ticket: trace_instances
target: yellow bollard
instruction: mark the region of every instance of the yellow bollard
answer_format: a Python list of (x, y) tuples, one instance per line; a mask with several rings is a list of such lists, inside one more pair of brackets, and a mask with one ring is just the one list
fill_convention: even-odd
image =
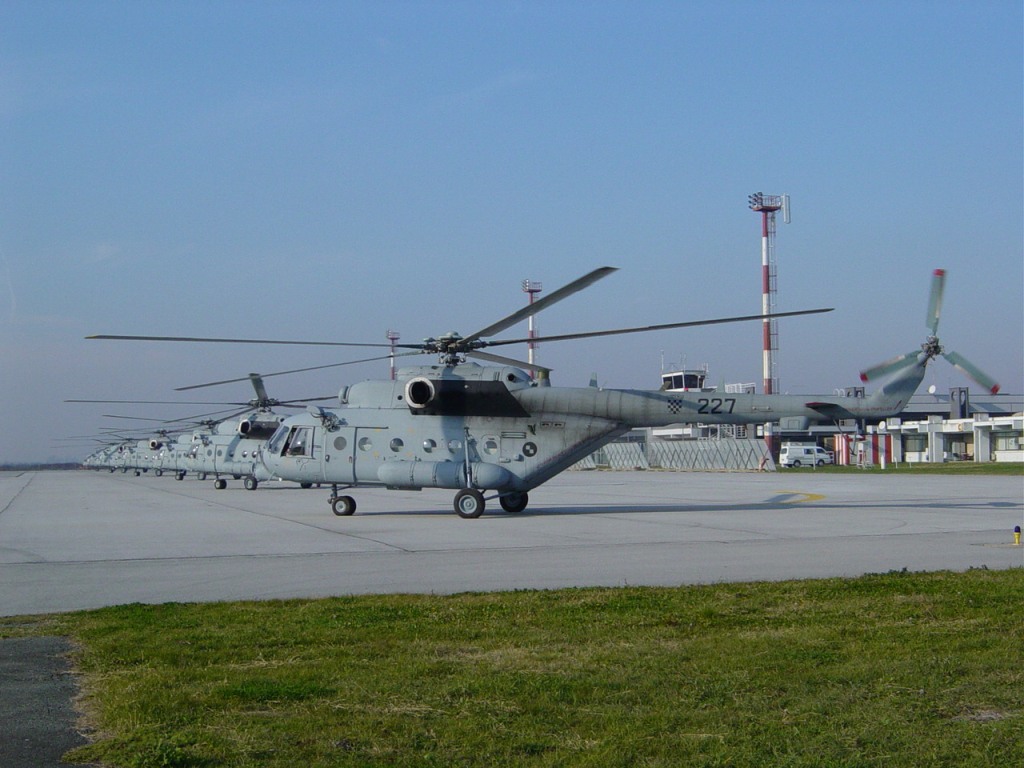
[(1019, 526), (1015, 526), (1014, 533), (1014, 546), (1020, 546), (1021, 540), (1021, 526), (1017, 525)]

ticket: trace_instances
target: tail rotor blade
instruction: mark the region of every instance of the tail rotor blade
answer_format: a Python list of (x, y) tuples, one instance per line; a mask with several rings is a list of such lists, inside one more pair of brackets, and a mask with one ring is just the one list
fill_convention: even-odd
[(948, 361), (984, 388), (991, 394), (997, 394), (1000, 390), (1000, 385), (993, 379), (956, 352), (950, 352), (943, 355)]
[(921, 352), (916, 350), (891, 359), (875, 366), (867, 369), (860, 374), (861, 381), (866, 382), (892, 373), (907, 367), (916, 362)]
[(932, 336), (936, 335), (942, 304), (946, 271), (943, 269), (935, 269), (933, 273), (933, 277), (926, 319), (926, 324)]

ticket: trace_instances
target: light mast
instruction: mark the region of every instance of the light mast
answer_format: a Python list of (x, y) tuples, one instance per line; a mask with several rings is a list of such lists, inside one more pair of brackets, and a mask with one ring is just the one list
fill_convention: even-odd
[(777, 321), (766, 318), (776, 310), (777, 270), (774, 248), (776, 213), (782, 209), (785, 223), (789, 223), (789, 202), (788, 195), (767, 195), (759, 192), (748, 196), (749, 207), (762, 216), (762, 246), (761, 250), (762, 292), (762, 313), (765, 317), (762, 326), (763, 352), (763, 394), (774, 394), (779, 390), (775, 358), (775, 353), (778, 349), (778, 338)]
[(389, 366), (390, 372), (390, 380), (394, 381), (396, 378), (395, 355), (396, 349), (396, 343), (400, 338), (399, 332), (389, 329), (386, 332), (386, 337), (390, 344)]
[[(530, 314), (528, 321), (528, 354), (528, 361), (532, 366), (535, 362), (535, 343), (532, 341), (536, 336), (534, 315)], [(523, 292), (527, 293), (529, 297), (529, 305), (533, 305), (536, 295), (542, 291), (542, 283), (537, 281), (532, 281), (527, 279), (522, 281), (521, 285)], [(531, 369), (529, 372), (531, 378), (535, 378), (535, 372)]]

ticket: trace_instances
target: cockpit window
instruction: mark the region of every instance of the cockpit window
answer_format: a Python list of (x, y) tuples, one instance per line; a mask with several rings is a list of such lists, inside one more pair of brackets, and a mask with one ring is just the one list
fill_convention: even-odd
[(313, 454), (313, 446), (312, 442), (313, 434), (313, 427), (309, 426), (297, 426), (292, 428), (290, 435), (284, 449), (284, 455), (295, 457), (311, 457)]
[(271, 455), (279, 455), (282, 444), (289, 432), (289, 427), (283, 425), (278, 427), (278, 428), (268, 442), (268, 450)]

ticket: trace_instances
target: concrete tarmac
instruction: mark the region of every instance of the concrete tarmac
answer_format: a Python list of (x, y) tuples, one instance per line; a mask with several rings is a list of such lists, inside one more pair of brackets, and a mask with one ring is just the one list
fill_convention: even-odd
[(72, 611), (118, 604), (313, 597), (369, 593), (444, 593), (581, 586), (664, 585), (849, 576), (894, 570), (999, 569), (1024, 566), (1024, 547), (1013, 546), (1013, 526), (1024, 525), (1024, 481), (1021, 477), (829, 474), (807, 469), (770, 473), (566, 472), (531, 493), (530, 508), (518, 514), (504, 513), (493, 499), (483, 517), (467, 521), (453, 514), (451, 491), (351, 490), (359, 506), (354, 517), (334, 517), (327, 502), (328, 488), (302, 490), (291, 483), (267, 483), (249, 492), (236, 480), (218, 492), (209, 480), (87, 471), (0, 473), (0, 616)]

